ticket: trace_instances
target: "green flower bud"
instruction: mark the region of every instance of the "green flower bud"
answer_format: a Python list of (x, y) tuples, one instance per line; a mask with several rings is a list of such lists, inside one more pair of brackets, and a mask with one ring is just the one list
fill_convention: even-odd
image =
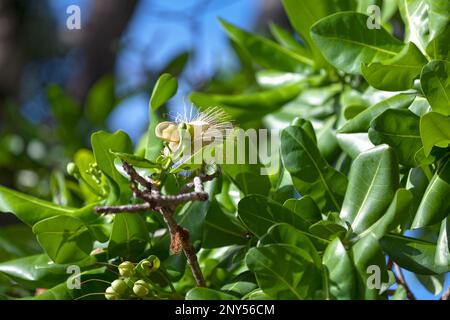
[(105, 292), (105, 298), (108, 300), (119, 300), (120, 298), (119, 294), (117, 292), (116, 293), (112, 287), (108, 287)]
[(140, 280), (136, 281), (133, 287), (133, 291), (136, 296), (141, 297), (145, 297), (150, 291), (150, 286), (143, 280)]
[(119, 274), (124, 277), (131, 277), (133, 276), (135, 272), (134, 268), (134, 264), (128, 261), (125, 261), (118, 266)]
[(118, 280), (113, 281), (111, 285), (112, 289), (117, 293), (120, 295), (121, 295), (125, 294), (128, 288), (128, 287), (125, 281), (120, 279), (116, 279)]
[(66, 168), (67, 172), (70, 176), (75, 176), (79, 174), (79, 170), (75, 163), (71, 162), (69, 163), (68, 163)]
[(151, 263), (151, 267), (152, 271), (155, 271), (159, 269), (160, 265), (160, 261), (158, 257), (154, 255), (152, 255), (145, 259)]
[(143, 260), (139, 263), (137, 268), (138, 272), (139, 272), (145, 276), (149, 276), (152, 272), (156, 271), (160, 266), (160, 262), (159, 258), (153, 255), (148, 258)]

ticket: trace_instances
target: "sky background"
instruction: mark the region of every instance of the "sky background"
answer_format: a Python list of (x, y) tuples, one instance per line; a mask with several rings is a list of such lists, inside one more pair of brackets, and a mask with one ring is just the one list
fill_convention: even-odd
[[(263, 0), (214, 0), (206, 7), (196, 8), (197, 4), (203, 0), (141, 0), (133, 18), (122, 40), (125, 46), (118, 56), (116, 71), (119, 91), (139, 86), (144, 79), (143, 66), (151, 67), (164, 65), (180, 53), (187, 50), (196, 52), (187, 65), (186, 75), (193, 78), (208, 78), (219, 68), (232, 66), (235, 62), (225, 34), (218, 21), (219, 17), (240, 27), (249, 30), (254, 29), (260, 8)], [(122, 128), (136, 142), (147, 127), (148, 121), (148, 107), (149, 93), (133, 96), (122, 102), (114, 111), (109, 120), (109, 130), (114, 131)], [(66, 8), (72, 4), (80, 5), (81, 11), (82, 27), (89, 17), (90, 0), (49, 0), (50, 7), (60, 29), (64, 29), (67, 17)], [(187, 96), (192, 89), (186, 81), (180, 78), (180, 87), (177, 96), (171, 100), (171, 108), (175, 112), (189, 106)], [(417, 298), (422, 299), (438, 299), (425, 289), (411, 273), (405, 271), (405, 277)], [(444, 289), (450, 285), (448, 276)]]

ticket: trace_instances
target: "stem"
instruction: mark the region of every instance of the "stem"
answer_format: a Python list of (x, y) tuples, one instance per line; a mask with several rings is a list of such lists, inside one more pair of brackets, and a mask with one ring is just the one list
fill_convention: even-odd
[(174, 218), (172, 217), (172, 213), (166, 208), (161, 208), (160, 211), (169, 229), (169, 231), (172, 236), (180, 234), (181, 247), (187, 259), (196, 282), (198, 287), (205, 287), (205, 281), (200, 267), (198, 261), (195, 251), (190, 241), (189, 232), (185, 229), (178, 225)]
[(405, 279), (402, 271), (399, 266), (395, 263), (393, 265), (395, 269), (396, 273), (395, 271), (394, 274), (398, 283), (402, 285), (405, 289), (409, 300), (416, 300), (415, 296), (414, 295), (410, 289)]
[[(124, 169), (130, 177), (131, 183), (131, 188), (135, 197), (140, 199), (145, 203), (139, 204), (133, 204), (117, 206), (100, 206), (95, 208), (97, 213), (119, 213), (142, 212), (149, 210), (158, 211), (162, 216), (169, 230), (171, 237), (171, 252), (178, 255), (182, 250), (186, 257), (198, 287), (205, 287), (205, 281), (199, 265), (195, 250), (190, 240), (190, 236), (189, 231), (180, 226), (172, 216), (179, 204), (190, 201), (204, 201), (208, 200), (208, 193), (204, 192), (202, 181), (210, 181), (219, 174), (207, 175), (202, 174), (196, 177), (181, 190), (179, 194), (175, 195), (163, 195), (152, 182), (139, 175), (131, 165), (124, 161), (123, 164)], [(138, 184), (145, 190), (140, 191)], [(191, 189), (195, 190), (192, 192), (185, 192)], [(170, 287), (174, 290), (173, 286)]]
[(442, 295), (440, 300), (450, 300), (450, 285), (445, 292), (442, 294), (444, 295)]

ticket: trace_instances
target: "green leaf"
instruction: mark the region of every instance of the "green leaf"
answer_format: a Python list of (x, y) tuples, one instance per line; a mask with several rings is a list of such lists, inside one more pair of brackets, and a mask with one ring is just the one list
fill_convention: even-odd
[(80, 182), (81, 185), (87, 184), (88, 186), (86, 193), (90, 195), (94, 194), (95, 198), (93, 197), (96, 201), (97, 196), (102, 195), (102, 189), (100, 184), (96, 182), (94, 178), (88, 171), (91, 166), (95, 164), (95, 158), (93, 154), (90, 150), (84, 149), (79, 149), (74, 156), (74, 161), (76, 165), (79, 170), (80, 175), (82, 179)]
[(270, 23), (270, 31), (273, 36), (279, 44), (280, 44), (284, 47), (297, 53), (307, 58), (311, 58), (311, 52), (305, 47), (298, 42), (290, 32), (281, 27), (274, 23)]
[[(40, 254), (36, 255), (33, 255), (0, 263), (0, 272), (6, 275), (13, 280), (29, 288), (35, 289), (36, 288), (48, 288), (66, 280), (68, 276), (67, 271), (68, 264), (56, 264), (45, 254)], [(90, 256), (81, 262), (76, 264), (81, 268), (92, 265), (96, 260), (94, 257)]]
[(238, 297), (242, 297), (248, 294), (254, 290), (258, 288), (256, 284), (252, 282), (242, 281), (237, 281), (239, 282), (230, 283), (225, 285), (220, 289), (223, 291), (230, 294), (237, 295)]
[(400, 164), (410, 167), (415, 167), (420, 165), (421, 160), (425, 158), (421, 139), (419, 126), (420, 118), (410, 111), (408, 110), (401, 110), (389, 109), (385, 111), (371, 122), (371, 127), (369, 130), (369, 138), (376, 146), (385, 143), (392, 147), (398, 159)]
[(265, 234), (268, 229), (273, 225), (277, 223), (284, 222), (288, 223), (300, 230), (306, 230), (310, 224), (300, 216), (293, 212), (285, 208), (276, 202), (265, 197), (257, 195), (250, 195), (241, 200), (238, 205), (238, 216), (252, 233), (259, 237)]
[(362, 153), (353, 161), (349, 177), (349, 186), (344, 201), (340, 215), (340, 217), (350, 223), (354, 232), (358, 234), (368, 228), (382, 216), (391, 202), (398, 187), (399, 179), (398, 165), (393, 150), (384, 144)]
[(429, 22), (428, 20), (429, 26), (429, 33), (430, 39), (433, 39), (442, 32), (445, 28), (450, 26), (450, 2), (443, 0), (426, 0), (429, 7), (428, 10)]
[(435, 260), (436, 265), (444, 267), (450, 265), (450, 219), (447, 217), (442, 221), (438, 239), (436, 251)]
[(214, 200), (209, 208), (204, 221), (203, 229), (202, 248), (216, 248), (231, 245), (242, 245), (248, 243), (247, 232), (233, 215), (231, 215), (224, 213), (217, 202)]
[[(380, 290), (383, 286), (383, 284), (388, 283), (389, 278), (386, 265), (385, 258), (377, 239), (372, 235), (368, 235), (368, 236), (358, 241), (352, 248), (352, 254), (357, 273), (358, 281), (358, 292), (357, 296), (361, 299), (370, 300), (383, 299), (384, 295), (380, 294)], [(374, 272), (368, 268), (374, 266), (376, 268)], [(380, 284), (380, 288), (376, 286)]]
[(115, 89), (115, 78), (111, 75), (105, 75), (96, 82), (89, 91), (86, 102), (86, 116), (93, 124), (98, 125), (103, 125), (105, 121), (110, 113), (114, 108), (116, 104)]
[(185, 299), (188, 300), (237, 300), (237, 298), (233, 295), (228, 294), (223, 292), (207, 288), (193, 288), (186, 293), (186, 295)]
[(367, 29), (367, 21), (369, 17), (363, 14), (354, 12), (341, 12), (329, 16), (320, 20), (311, 27), (311, 37), (324, 56), (333, 66), (345, 72), (352, 74), (359, 74), (362, 63), (370, 63), (388, 59), (395, 57), (403, 48), (403, 44), (392, 36), (384, 29)]
[(335, 12), (342, 10), (351, 10), (351, 6), (343, 6), (344, 1), (336, 2), (338, 1), (318, 0), (319, 1), (309, 0), (298, 1), (294, 0), (283, 0), (282, 2), (291, 24), (295, 30), (301, 37), (302, 40), (306, 42), (307, 45), (313, 53), (318, 67), (325, 65), (325, 62), (320, 52), (316, 47), (311, 38), (310, 29), (313, 24), (319, 20)]
[(369, 234), (374, 235), (377, 239), (381, 239), (384, 235), (391, 231), (408, 218), (410, 211), (409, 211), (413, 198), (413, 194), (408, 190), (401, 188), (396, 191), (394, 198), (385, 213), (381, 217), (381, 218), (360, 234), (359, 239)]
[(420, 75), (422, 68), (427, 62), (427, 60), (416, 46), (412, 43), (408, 43), (397, 55), (390, 59), (379, 62), (375, 62), (370, 64), (363, 64), (361, 68), (362, 74), (370, 85), (380, 90), (395, 91), (407, 90), (413, 87), (414, 80)]
[(437, 170), (429, 184), (423, 196), (415, 217), (412, 226), (413, 229), (429, 226), (441, 222), (450, 212), (450, 201), (448, 201), (450, 194), (450, 158)]
[(50, 177), (50, 186), (52, 197), (53, 202), (59, 205), (66, 206), (70, 206), (72, 203), (72, 196), (67, 186), (66, 180), (64, 176), (63, 172), (54, 170)]
[(274, 89), (253, 93), (238, 95), (206, 94), (207, 93), (193, 92), (190, 96), (190, 100), (198, 107), (202, 110), (214, 106), (219, 106), (233, 119), (237, 121), (243, 121), (256, 120), (282, 107), (283, 105), (297, 97), (303, 88), (298, 82)]
[(310, 58), (304, 56), (280, 46), (274, 42), (259, 36), (249, 33), (221, 20), (221, 23), (230, 38), (242, 46), (256, 63), (266, 68), (271, 69), (289, 72), (303, 72), (309, 69), (313, 62)]
[(170, 74), (166, 73), (160, 76), (155, 85), (150, 99), (150, 104), (152, 111), (156, 111), (160, 107), (176, 94), (178, 87), (178, 83), (177, 79)]
[(249, 269), (255, 273), (258, 283), (262, 290), (273, 299), (281, 299), (285, 300), (292, 299), (312, 299), (320, 297), (320, 289), (322, 285), (321, 274), (321, 266), (316, 264), (311, 256), (304, 250), (290, 245), (280, 244), (271, 244), (260, 247), (250, 249), (246, 256), (245, 261)]
[(296, 126), (292, 126), (283, 130), (281, 136), (281, 153), (284, 166), (291, 176), (295, 187), (301, 195), (309, 195), (316, 203), (321, 210), (340, 210), (340, 206), (347, 186), (347, 180), (341, 173), (333, 169), (322, 157), (317, 147), (306, 131), (300, 127)]
[(333, 298), (340, 300), (350, 300), (356, 298), (357, 281), (356, 277), (355, 268), (352, 260), (339, 238), (335, 238), (328, 246), (325, 251), (323, 257), (323, 264), (327, 269), (329, 274), (330, 292)]
[(420, 78), (422, 89), (433, 111), (447, 116), (450, 115), (450, 62), (442, 61), (430, 61), (423, 69)]
[(46, 201), (0, 186), (0, 212), (11, 212), (27, 225), (31, 226), (44, 219), (59, 215), (74, 213), (77, 209), (56, 205), (53, 203)]
[(432, 40), (427, 47), (427, 54), (435, 60), (445, 60), (450, 62), (450, 43), (448, 40), (450, 36), (450, 23), (444, 30), (435, 37)]
[(419, 49), (423, 52), (425, 52), (425, 49), (428, 42), (429, 33), (428, 20), (428, 6), (427, 1), (417, 0), (398, 0), (399, 8), (402, 18), (405, 23), (406, 31), (405, 40), (410, 41), (416, 44)]
[(59, 264), (65, 264), (78, 262), (88, 257), (93, 248), (93, 240), (84, 222), (79, 218), (63, 215), (48, 218), (39, 222), (33, 226), (33, 231), (36, 235), (38, 241), (52, 260)]
[(294, 212), (305, 219), (307, 222), (314, 223), (322, 219), (320, 210), (312, 198), (308, 196), (305, 196), (299, 199), (289, 199), (284, 202), (283, 206)]
[(115, 216), (108, 249), (109, 253), (111, 257), (118, 256), (132, 260), (139, 256), (144, 250), (149, 240), (149, 235), (144, 218), (140, 214), (132, 213), (122, 213)]
[(1, 226), (0, 239), (0, 243), (2, 244), (0, 248), (0, 262), (4, 261), (18, 258), (34, 254), (42, 253), (42, 250), (37, 242), (33, 233), (30, 227), (26, 225), (20, 224), (14, 224), (12, 225)]
[(436, 245), (430, 242), (399, 235), (388, 234), (379, 241), (384, 251), (388, 254), (391, 259), (401, 267), (414, 273), (426, 275), (432, 275), (450, 271), (450, 266), (440, 267), (435, 264)]
[(336, 237), (342, 237), (347, 233), (347, 229), (341, 225), (333, 221), (321, 220), (310, 226), (309, 230), (312, 234), (321, 238), (331, 240), (335, 238)]
[(128, 180), (124, 177), (116, 170), (114, 162), (114, 155), (109, 151), (128, 153), (132, 153), (132, 143), (128, 135), (120, 130), (112, 134), (103, 131), (99, 131), (93, 134), (91, 138), (92, 147), (97, 164), (103, 173), (115, 181), (119, 186), (122, 192), (126, 193), (129, 192)]
[(442, 291), (444, 282), (445, 282), (445, 274), (437, 275), (423, 275), (417, 274), (415, 275), (419, 282), (431, 293), (436, 296)]
[(434, 112), (430, 112), (423, 116), (420, 120), (420, 132), (425, 154), (427, 156), (429, 155), (433, 147), (436, 146), (442, 148), (446, 148), (450, 143), (450, 117), (447, 117), (439, 113)]
[(405, 109), (409, 107), (414, 100), (417, 94), (407, 93), (402, 93), (383, 100), (373, 105), (360, 113), (356, 116), (350, 120), (338, 130), (338, 133), (355, 133), (359, 132), (362, 133), (367, 132), (370, 127), (370, 122), (386, 110), (391, 109)]
[(121, 160), (126, 162), (135, 167), (144, 168), (160, 168), (160, 164), (157, 163), (146, 159), (142, 157), (132, 154), (119, 152), (115, 152), (111, 150), (110, 152)]
[(286, 223), (280, 223), (270, 227), (266, 234), (260, 239), (258, 243), (258, 247), (270, 244), (282, 244), (291, 245), (302, 249), (308, 252), (308, 253), (313, 259), (315, 263), (320, 264), (321, 260), (318, 254), (316, 247), (314, 243), (320, 242), (320, 247), (329, 243), (325, 240), (321, 239), (314, 236), (305, 232), (301, 231)]

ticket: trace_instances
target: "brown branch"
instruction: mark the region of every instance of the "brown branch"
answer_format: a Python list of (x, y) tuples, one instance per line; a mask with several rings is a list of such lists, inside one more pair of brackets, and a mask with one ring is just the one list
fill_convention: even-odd
[[(124, 161), (123, 168), (130, 177), (131, 183), (131, 188), (135, 197), (140, 199), (145, 203), (116, 206), (103, 206), (95, 208), (96, 212), (101, 213), (114, 213), (141, 212), (149, 210), (154, 210), (159, 212), (162, 216), (168, 228), (171, 238), (171, 243), (170, 250), (172, 254), (179, 254), (183, 251), (186, 257), (198, 287), (205, 287), (205, 281), (200, 267), (198, 261), (195, 250), (190, 240), (189, 231), (180, 226), (172, 216), (179, 204), (190, 201), (206, 201), (209, 195), (204, 190), (201, 177), (206, 180), (212, 180), (216, 175), (202, 175), (195, 177), (193, 181), (185, 186), (193, 185), (185, 190), (194, 189), (194, 192), (181, 192), (176, 195), (162, 195), (160, 191), (152, 182), (139, 175), (131, 165)], [(139, 185), (145, 190), (139, 190)]]
[(402, 271), (399, 266), (395, 263), (393, 263), (394, 269), (395, 267), (395, 271), (394, 273), (397, 283), (401, 285), (405, 288), (407, 296), (409, 300), (416, 300), (415, 296), (414, 295), (410, 289), (405, 279)]
[(147, 211), (148, 210), (152, 208), (150, 204), (148, 203), (145, 203), (141, 204), (130, 205), (112, 206), (100, 206), (95, 208), (96, 213), (125, 213), (130, 212), (130, 213)]
[(450, 285), (447, 289), (442, 295), (440, 300), (450, 300)]

